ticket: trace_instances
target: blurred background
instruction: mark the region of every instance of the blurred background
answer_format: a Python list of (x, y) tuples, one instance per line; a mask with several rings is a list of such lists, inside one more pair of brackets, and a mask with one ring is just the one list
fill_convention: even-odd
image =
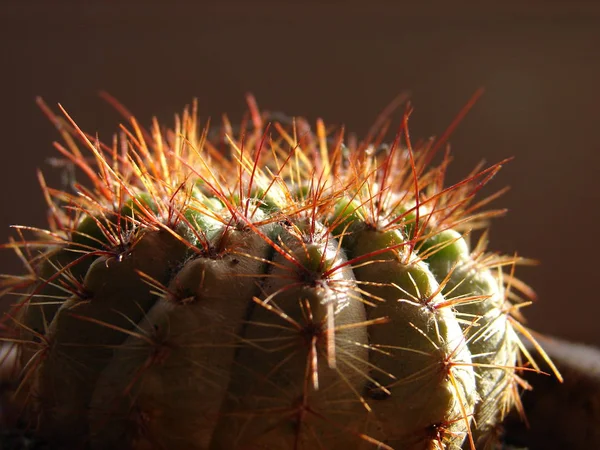
[[(492, 249), (539, 259), (541, 266), (519, 268), (517, 274), (536, 289), (540, 300), (525, 312), (533, 329), (582, 342), (600, 345), (599, 263), (600, 175), (600, 4), (594, 1), (532, 2), (393, 2), (189, 1), (1, 1), (0, 6), (0, 87), (2, 148), (0, 152), (0, 241), (7, 241), (10, 224), (45, 225), (45, 208), (34, 171), (42, 168), (51, 186), (59, 186), (60, 174), (44, 161), (56, 154), (51, 144), (59, 136), (34, 103), (38, 94), (54, 107), (59, 101), (86, 132), (98, 132), (101, 139), (109, 141), (121, 118), (96, 93), (106, 89), (134, 112), (142, 124), (149, 124), (153, 115), (166, 123), (196, 96), (202, 117), (217, 120), (227, 111), (234, 121), (245, 111), (244, 93), (253, 92), (262, 108), (339, 124), (364, 134), (382, 108), (401, 92), (409, 90), (415, 110), (410, 122), (413, 140), (441, 134), (478, 87), (485, 87), (485, 93), (451, 138), (454, 157), (449, 181), (457, 181), (483, 158), (489, 163), (516, 156), (491, 183), (489, 193), (508, 185), (513, 188), (492, 206), (510, 208), (509, 215), (492, 223)], [(22, 269), (16, 257), (7, 250), (0, 253), (0, 273), (19, 273)]]

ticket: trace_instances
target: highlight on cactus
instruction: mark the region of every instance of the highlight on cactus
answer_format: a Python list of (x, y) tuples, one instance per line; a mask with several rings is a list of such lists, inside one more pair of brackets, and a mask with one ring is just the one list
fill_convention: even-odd
[(383, 142), (392, 122), (385, 112), (363, 140), (318, 120), (314, 126), (301, 118), (290, 119), (260, 111), (250, 95), (248, 112), (238, 127), (224, 117), (220, 127), (200, 122), (195, 102), (166, 129), (155, 120), (147, 130), (111, 97), (106, 96), (128, 119), (108, 144), (81, 130), (64, 109), (59, 115), (40, 100), (39, 104), (63, 136), (56, 149), (79, 173), (65, 190), (52, 188), (39, 176), (48, 211), (48, 228), (14, 227), (14, 237), (4, 246), (14, 250), (26, 268), (23, 275), (5, 275), (2, 294), (11, 295), (11, 309), (2, 317), (2, 339), (13, 359), (17, 382), (11, 400), (20, 425), (54, 448), (93, 449), (494, 449), (498, 445), (502, 419), (512, 407), (520, 408), (520, 390), (530, 388), (519, 374), (540, 368), (523, 342), (530, 341), (543, 359), (554, 366), (522, 322), (520, 310), (535, 297), (531, 289), (515, 277), (515, 266), (530, 262), (517, 256), (504, 256), (488, 250), (487, 228), (489, 220), (505, 211), (487, 208), (503, 191), (480, 199), (476, 194), (506, 161), (473, 171), (462, 181), (449, 185), (444, 180), (450, 157), (445, 145), (448, 135), (476, 98), (472, 99), (443, 136), (412, 145), (408, 129), (409, 106), (399, 122), (394, 141)]

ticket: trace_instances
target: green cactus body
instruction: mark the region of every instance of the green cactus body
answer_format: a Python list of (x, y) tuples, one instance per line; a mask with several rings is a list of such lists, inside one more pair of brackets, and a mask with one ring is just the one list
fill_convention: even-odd
[[(77, 208), (62, 206), (60, 195), (53, 199), (55, 218), (46, 249), (30, 260), (36, 274), (11, 316), (17, 318), (9, 336), (21, 350), (25, 415), (36, 432), (59, 448), (110, 449), (366, 449), (370, 448), (423, 449), (493, 448), (499, 422), (518, 399), (519, 331), (524, 330), (511, 315), (522, 300), (507, 295), (502, 269), (519, 261), (470, 248), (463, 234), (484, 216), (470, 207), (470, 196), (498, 165), (444, 191), (433, 176), (438, 168), (426, 169), (428, 150), (406, 150), (397, 142), (382, 155), (368, 150), (368, 142), (349, 147), (331, 146), (320, 121), (316, 132), (295, 140), (296, 130), (279, 127), (277, 136), (267, 140), (255, 110), (255, 128), (243, 137), (230, 136), (228, 153), (215, 154), (221, 142), (210, 142), (198, 129), (195, 115), (186, 111), (173, 132), (128, 144), (139, 149), (134, 158), (118, 158), (92, 146), (96, 166), (78, 157), (84, 153), (70, 140), (72, 155), (90, 176), (93, 189), (83, 197), (70, 196)], [(426, 170), (415, 181), (415, 168)], [(73, 125), (73, 135), (87, 142)]]

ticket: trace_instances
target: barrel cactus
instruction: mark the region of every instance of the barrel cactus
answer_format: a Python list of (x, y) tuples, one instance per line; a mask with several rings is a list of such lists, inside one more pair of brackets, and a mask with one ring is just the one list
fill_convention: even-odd
[(538, 368), (520, 339), (535, 340), (520, 322), (519, 308), (530, 303), (531, 290), (514, 276), (514, 267), (526, 260), (487, 251), (487, 220), (503, 212), (483, 209), (496, 195), (475, 201), (475, 195), (504, 162), (476, 170), (461, 182), (448, 186), (443, 182), (449, 154), (432, 162), (444, 139), (412, 146), (404, 115), (393, 143), (382, 144), (385, 126), (376, 127), (364, 141), (317, 121), (313, 131), (304, 119), (281, 120), (260, 111), (249, 96), (249, 114), (238, 128), (225, 119), (216, 132), (199, 123), (195, 105), (176, 118), (173, 130), (155, 123), (146, 131), (125, 111), (129, 122), (108, 145), (83, 132), (64, 110), (60, 117), (39, 102), (65, 139), (55, 148), (88, 179), (62, 190), (49, 188), (39, 176), (48, 206), (48, 229), (16, 227), (18, 237), (8, 242), (26, 264), (26, 275), (4, 277), (5, 292), (16, 294), (18, 299), (3, 319), (4, 338), (18, 353), (21, 380), (14, 396), (28, 427), (56, 448), (111, 449), (495, 449), (503, 416), (519, 401), (520, 371)]

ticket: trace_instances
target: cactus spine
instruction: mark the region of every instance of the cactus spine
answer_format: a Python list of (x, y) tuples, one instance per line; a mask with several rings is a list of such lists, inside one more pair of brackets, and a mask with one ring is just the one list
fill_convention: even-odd
[[(116, 449), (432, 449), (493, 448), (501, 418), (518, 401), (521, 337), (534, 338), (517, 320), (530, 290), (513, 276), (514, 266), (524, 260), (488, 252), (485, 232), (473, 248), (469, 244), (470, 231), (483, 228), (499, 211), (481, 211), (491, 198), (474, 202), (474, 195), (500, 168), (502, 163), (474, 172), (459, 184), (443, 186), (447, 155), (437, 167), (430, 163), (441, 142), (433, 141), (412, 149), (405, 117), (395, 142), (385, 147), (374, 138), (345, 140), (344, 131), (330, 131), (318, 120), (314, 134), (305, 120), (265, 125), (269, 115), (260, 113), (250, 98), (250, 114), (237, 135), (225, 119), (222, 134), (214, 135), (199, 125), (195, 106), (178, 117), (173, 131), (155, 125), (147, 132), (133, 120), (112, 147), (96, 142), (80, 130), (67, 114), (59, 118), (42, 105), (66, 140), (57, 150), (88, 177), (88, 186), (76, 184), (72, 193), (49, 189), (41, 178), (49, 209), (48, 230), (19, 229), (20, 239), (9, 243), (27, 264), (28, 275), (5, 278), (7, 290), (21, 293), (19, 302), (5, 318), (6, 340), (19, 348), (23, 376), (17, 394), (24, 406), (24, 416), (39, 435), (62, 448)], [(39, 238), (23, 238), (24, 231), (33, 231)]]

